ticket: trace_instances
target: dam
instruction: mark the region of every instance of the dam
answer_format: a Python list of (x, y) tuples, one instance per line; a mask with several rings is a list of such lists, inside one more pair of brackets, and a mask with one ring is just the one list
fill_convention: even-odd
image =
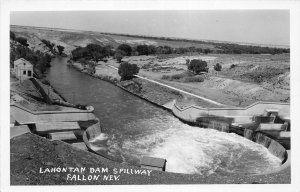
[(237, 173), (248, 174), (256, 174), (267, 172), (275, 169), (281, 166), (281, 160), (273, 155), (263, 146), (255, 143), (234, 133), (225, 133), (210, 129), (204, 129), (187, 125), (175, 117), (170, 112), (153, 105), (109, 83), (89, 76), (67, 66), (67, 58), (55, 58), (51, 64), (52, 66), (47, 74), (47, 78), (54, 87), (66, 98), (71, 102), (94, 106), (95, 109), (94, 114), (101, 120), (102, 134), (90, 141), (94, 150), (109, 158), (119, 162), (136, 165), (138, 165), (142, 156), (150, 156), (167, 159), (167, 166), (166, 171), (180, 173), (210, 175), (215, 173), (221, 175), (228, 175)]

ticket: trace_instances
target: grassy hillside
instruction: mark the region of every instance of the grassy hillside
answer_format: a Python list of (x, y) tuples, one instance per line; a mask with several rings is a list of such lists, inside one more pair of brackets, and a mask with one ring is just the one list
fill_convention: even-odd
[(266, 53), (276, 54), (279, 53), (289, 53), (289, 49), (276, 48), (247, 45), (236, 44), (227, 42), (209, 41), (194, 40), (188, 39), (179, 38), (159, 37), (154, 37), (138, 35), (118, 34), (87, 31), (72, 30), (60, 29), (42, 28), (38, 27), (16, 26), (12, 25), (11, 29), (17, 36), (21, 36), (29, 39), (29, 44), (39, 50), (43, 49), (43, 45), (40, 40), (44, 39), (48, 40), (58, 45), (65, 46), (65, 52), (68, 54), (77, 47), (84, 47), (88, 44), (110, 45), (115, 48), (119, 45), (124, 43), (128, 44), (133, 47), (141, 44), (152, 45), (156, 47), (163, 46), (168, 46), (174, 49), (179, 48), (184, 48), (191, 47), (195, 49), (207, 49), (211, 52), (216, 53), (228, 53), (232, 54), (249, 53), (253, 54)]

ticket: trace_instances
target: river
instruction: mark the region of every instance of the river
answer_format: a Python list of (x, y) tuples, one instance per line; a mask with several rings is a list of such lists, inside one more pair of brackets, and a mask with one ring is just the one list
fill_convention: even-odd
[(103, 132), (100, 136), (92, 141), (94, 149), (101, 151), (114, 160), (132, 164), (138, 164), (142, 156), (151, 156), (167, 159), (167, 164), (166, 171), (182, 173), (211, 175), (209, 174), (229, 175), (233, 173), (261, 173), (272, 170), (280, 165), (280, 160), (276, 157), (269, 153), (267, 149), (260, 145), (250, 141), (233, 133), (225, 133), (210, 129), (204, 129), (197, 127), (193, 127), (183, 123), (176, 118), (169, 112), (139, 98), (107, 82), (92, 77), (67, 66), (67, 58), (54, 58), (51, 63), (51, 67), (47, 74), (47, 78), (50, 82), (68, 101), (82, 104), (91, 105), (95, 108), (95, 114), (100, 120)]

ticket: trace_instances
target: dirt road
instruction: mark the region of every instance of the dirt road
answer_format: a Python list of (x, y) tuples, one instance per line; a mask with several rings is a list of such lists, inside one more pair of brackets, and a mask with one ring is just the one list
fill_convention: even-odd
[[(169, 88), (173, 90), (178, 91), (187, 95), (195, 97), (206, 101), (216, 105), (223, 106), (225, 105), (201, 96), (197, 95), (194, 94), (177, 88), (161, 83), (157, 81), (153, 80), (137, 75), (134, 76), (145, 80), (159, 85), (162, 86)], [(116, 70), (117, 70), (119, 69), (113, 66), (109, 65), (108, 66)]]

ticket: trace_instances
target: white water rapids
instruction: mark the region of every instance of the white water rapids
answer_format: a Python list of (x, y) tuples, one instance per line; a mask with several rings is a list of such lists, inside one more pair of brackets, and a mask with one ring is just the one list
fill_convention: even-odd
[(96, 150), (108, 150), (111, 156), (115, 156), (115, 154), (120, 153), (123, 161), (138, 163), (138, 160), (145, 156), (163, 158), (167, 160), (166, 171), (171, 172), (191, 174), (200, 174), (209, 175), (215, 173), (221, 174), (240, 173), (262, 173), (273, 169), (280, 166), (281, 163), (279, 159), (268, 152), (266, 148), (247, 139), (232, 133), (226, 133), (211, 129), (205, 129), (191, 126), (184, 124), (177, 119), (173, 118), (167, 118), (168, 122), (157, 121), (157, 119), (148, 119), (145, 121), (140, 121), (126, 125), (128, 128), (148, 125), (153, 126), (160, 126), (161, 129), (155, 133), (124, 138), (121, 144), (113, 137), (103, 134), (91, 141)]

